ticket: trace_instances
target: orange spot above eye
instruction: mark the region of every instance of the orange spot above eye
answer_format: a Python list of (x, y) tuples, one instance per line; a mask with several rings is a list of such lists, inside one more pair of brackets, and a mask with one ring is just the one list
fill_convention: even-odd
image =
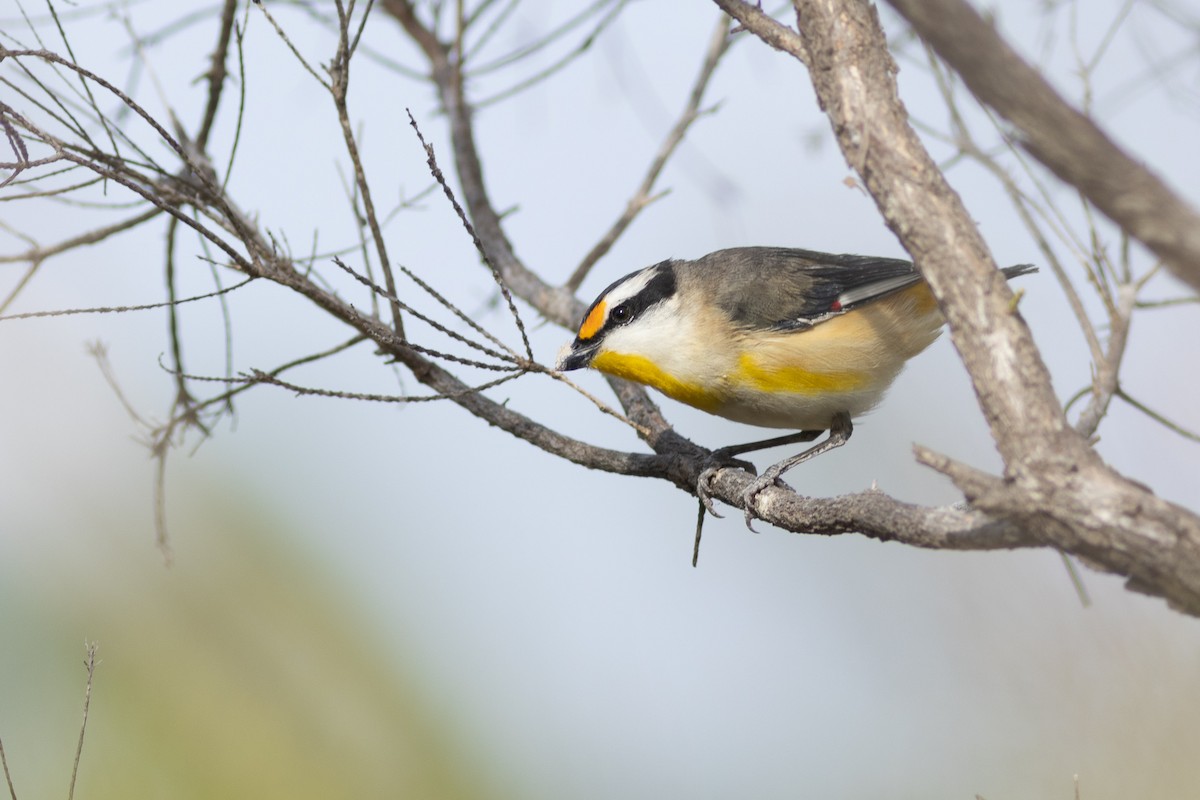
[(597, 333), (604, 323), (606, 316), (606, 302), (600, 301), (593, 308), (586, 317), (581, 326), (578, 333), (578, 337), (583, 340), (591, 339)]

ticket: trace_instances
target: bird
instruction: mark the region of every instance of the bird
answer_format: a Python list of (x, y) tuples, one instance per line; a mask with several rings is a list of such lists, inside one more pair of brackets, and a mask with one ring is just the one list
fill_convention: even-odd
[[(589, 368), (648, 386), (674, 399), (714, 415), (760, 427), (793, 430), (793, 434), (716, 449), (697, 483), (697, 497), (715, 515), (708, 489), (715, 471), (729, 465), (754, 467), (731, 457), (756, 450), (814, 440), (827, 430), (827, 439), (769, 467), (741, 496), (748, 526), (751, 521), (757, 495), (795, 466), (849, 441), (855, 419), (876, 407), (907, 362), (935, 341), (945, 324), (929, 285), (909, 260), (797, 249), (759, 246), (723, 249), (694, 260), (668, 259), (625, 275), (604, 289), (586, 311), (573, 341), (564, 346), (555, 365), (558, 372)], [(1024, 263), (1002, 270), (1008, 279), (1037, 270)]]

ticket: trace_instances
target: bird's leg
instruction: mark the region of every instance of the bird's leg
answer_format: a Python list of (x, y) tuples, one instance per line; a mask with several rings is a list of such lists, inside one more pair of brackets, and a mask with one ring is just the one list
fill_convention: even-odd
[(757, 495), (768, 487), (774, 485), (785, 472), (800, 464), (826, 452), (841, 446), (849, 440), (853, 430), (853, 426), (848, 413), (840, 412), (834, 417), (826, 440), (798, 454), (772, 465), (746, 489), (742, 496), (746, 525), (753, 532), (752, 522), (755, 516), (754, 507)]
[(697, 481), (696, 493), (705, 509), (715, 517), (720, 518), (713, 505), (709, 488), (711, 480), (719, 470), (729, 467), (741, 468), (753, 475), (757, 475), (757, 470), (752, 463), (733, 457), (740, 454), (773, 447), (812, 441), (824, 431), (816, 430), (804, 430), (796, 433), (754, 442), (720, 448), (710, 454), (709, 463), (701, 473)]

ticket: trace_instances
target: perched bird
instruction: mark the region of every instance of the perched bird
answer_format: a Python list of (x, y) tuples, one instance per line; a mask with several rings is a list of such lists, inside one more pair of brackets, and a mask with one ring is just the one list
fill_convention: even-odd
[[(556, 368), (563, 371), (588, 367), (652, 387), (677, 400), (707, 412), (752, 425), (796, 430), (797, 434), (714, 450), (714, 465), (703, 472), (696, 491), (711, 512), (706, 483), (734, 455), (773, 446), (811, 440), (828, 429), (828, 439), (769, 468), (742, 496), (748, 523), (755, 496), (795, 465), (846, 442), (852, 433), (852, 420), (875, 407), (908, 360), (932, 344), (945, 323), (928, 285), (909, 261), (774, 247), (747, 247), (721, 250), (695, 260), (667, 260), (625, 276), (607, 287), (587, 310), (574, 341), (562, 351)], [(1029, 264), (1003, 269), (1007, 279), (1036, 270)]]

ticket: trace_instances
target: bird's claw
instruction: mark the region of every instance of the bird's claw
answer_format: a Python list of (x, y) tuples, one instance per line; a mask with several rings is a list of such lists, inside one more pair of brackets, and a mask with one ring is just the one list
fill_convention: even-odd
[(724, 518), (715, 510), (710, 489), (712, 481), (718, 471), (728, 467), (741, 469), (752, 475), (757, 475), (757, 468), (750, 462), (731, 457), (721, 449), (712, 452), (708, 465), (702, 471), (697, 479), (696, 494), (708, 513), (717, 518)]
[(696, 492), (698, 498), (708, 513), (717, 518), (724, 517), (716, 511), (712, 499), (710, 489), (712, 479), (718, 470), (724, 466), (707, 466), (700, 474), (697, 481)]
[(766, 473), (752, 482), (742, 494), (741, 498), (744, 514), (745, 524), (750, 531), (757, 533), (752, 524), (753, 520), (759, 517), (756, 510), (757, 496), (766, 489), (772, 486), (779, 486), (786, 489), (791, 488), (779, 478), (780, 472), (773, 468), (769, 468)]

